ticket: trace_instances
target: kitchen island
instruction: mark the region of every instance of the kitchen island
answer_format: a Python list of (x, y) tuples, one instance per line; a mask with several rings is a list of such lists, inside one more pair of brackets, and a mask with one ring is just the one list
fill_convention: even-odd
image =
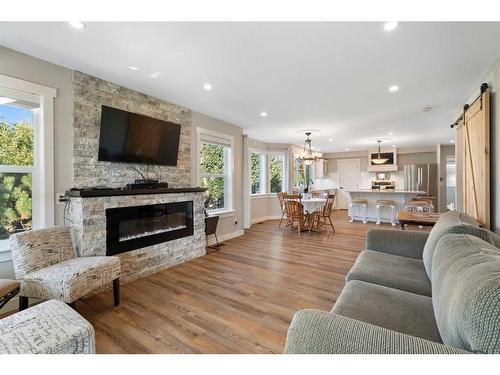
[[(349, 204), (354, 199), (366, 199), (368, 202), (367, 220), (377, 222), (377, 216), (376, 201), (382, 199), (395, 201), (396, 205), (396, 212), (403, 211), (406, 202), (419, 195), (424, 195), (426, 191), (410, 190), (400, 190), (388, 189), (384, 190), (372, 189), (360, 189), (356, 190), (345, 191), (348, 196)], [(391, 222), (391, 211), (387, 208), (381, 208), (381, 222)], [(361, 210), (357, 208), (353, 208), (353, 213), (355, 218), (359, 218), (362, 214)]]

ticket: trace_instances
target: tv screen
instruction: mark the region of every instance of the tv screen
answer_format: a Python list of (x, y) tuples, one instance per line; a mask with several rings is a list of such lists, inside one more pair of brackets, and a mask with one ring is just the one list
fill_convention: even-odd
[(176, 166), (177, 162), (181, 125), (129, 112), (102, 105), (98, 160), (102, 161), (154, 164), (172, 166)]

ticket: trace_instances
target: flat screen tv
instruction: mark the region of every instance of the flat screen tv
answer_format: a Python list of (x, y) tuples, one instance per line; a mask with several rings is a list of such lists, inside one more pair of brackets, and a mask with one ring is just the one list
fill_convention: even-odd
[(102, 105), (98, 159), (100, 161), (153, 164), (171, 166), (176, 166), (177, 162), (181, 125), (160, 120)]

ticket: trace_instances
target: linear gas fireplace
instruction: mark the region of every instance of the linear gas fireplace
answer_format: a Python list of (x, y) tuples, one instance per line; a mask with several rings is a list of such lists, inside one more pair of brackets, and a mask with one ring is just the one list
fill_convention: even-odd
[(133, 250), (193, 235), (194, 231), (193, 224), (193, 201), (188, 201), (184, 202), (177, 202), (138, 206), (111, 208), (106, 210), (106, 217), (107, 221), (106, 230), (106, 235), (107, 255), (114, 255)]

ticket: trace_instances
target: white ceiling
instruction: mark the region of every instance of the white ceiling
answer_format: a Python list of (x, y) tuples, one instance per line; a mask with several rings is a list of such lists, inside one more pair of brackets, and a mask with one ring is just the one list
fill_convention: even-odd
[[(72, 69), (76, 69), (243, 127), (249, 136), (264, 141), (303, 144), (302, 129), (317, 129), (321, 132), (312, 136), (313, 144), (323, 152), (366, 149), (374, 145), (376, 137), (392, 138), (383, 143), (400, 147), (426, 146), (449, 142), (454, 135), (449, 125), (454, 121), (454, 117), (500, 52), (500, 23), (412, 22), (399, 24), (397, 29), (389, 33), (383, 30), (383, 23), (370, 22), (278, 23), (136, 23), (86, 23), (86, 29), (76, 31), (65, 22), (26, 23), (2, 22), (0, 26), (0, 44)], [(398, 93), (390, 93), (387, 88), (392, 85), (400, 85)], [(203, 84), (209, 82), (214, 88), (205, 92)], [(149, 78), (152, 72), (162, 72), (158, 78)], [(426, 105), (433, 108), (430, 113), (421, 111)], [(138, 72), (127, 69), (130, 65), (139, 67)], [(267, 119), (260, 116), (262, 111), (269, 113)]]

